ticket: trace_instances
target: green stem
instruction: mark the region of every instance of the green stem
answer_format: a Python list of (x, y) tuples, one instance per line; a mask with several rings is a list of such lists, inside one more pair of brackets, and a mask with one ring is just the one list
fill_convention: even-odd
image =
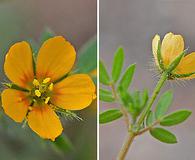
[(124, 160), (127, 153), (135, 137), (135, 134), (133, 133), (129, 133), (131, 134), (128, 134), (127, 140), (126, 140), (121, 149), (118, 155), (118, 156), (117, 160)]
[[(152, 105), (154, 102), (162, 87), (167, 79), (168, 74), (167, 72), (163, 72), (160, 79), (157, 84), (149, 101), (146, 107), (142, 113), (141, 114), (137, 124), (138, 124), (139, 128), (140, 127), (144, 120), (146, 116), (150, 110), (152, 106)], [(144, 129), (139, 132), (136, 133), (132, 132), (129, 133), (127, 138), (122, 147), (118, 155), (118, 160), (124, 160), (127, 153), (135, 137), (144, 133), (150, 129), (152, 127), (148, 127)], [(155, 122), (152, 126), (157, 124), (159, 122)]]
[(168, 74), (167, 72), (163, 72), (160, 79), (157, 84), (149, 101), (148, 104), (141, 114), (137, 124), (138, 124), (139, 128), (140, 126), (143, 122), (146, 116), (150, 110), (152, 106), (152, 105), (160, 91), (162, 87), (167, 79)]
[(155, 121), (154, 123), (147, 127), (143, 129), (137, 133), (130, 132), (130, 135), (129, 133), (126, 141), (125, 141), (118, 155), (118, 160), (124, 160), (125, 157), (132, 143), (136, 136), (137, 136), (141, 135), (150, 130), (156, 125), (159, 124), (159, 121)]
[[(126, 124), (127, 130), (129, 130), (130, 122), (127, 110), (126, 109), (123, 105), (120, 105), (121, 112), (123, 113), (125, 122)], [(116, 90), (114, 84), (112, 84), (110, 85), (115, 99), (116, 100), (120, 103), (120, 101)]]

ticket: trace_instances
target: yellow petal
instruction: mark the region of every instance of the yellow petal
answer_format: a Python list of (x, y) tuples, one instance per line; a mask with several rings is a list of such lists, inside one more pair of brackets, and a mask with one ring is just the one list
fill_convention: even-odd
[(37, 78), (39, 79), (43, 79), (47, 77), (50, 77), (52, 81), (54, 81), (60, 78), (71, 70), (75, 61), (76, 53), (74, 47), (67, 41), (62, 37), (60, 36), (56, 36), (58, 37), (51, 38), (48, 40), (44, 42), (39, 51), (37, 61)]
[(5, 73), (10, 80), (14, 83), (22, 87), (26, 87), (28, 83), (28, 82), (32, 82), (34, 77), (33, 68), (32, 52), (30, 47), (28, 43), (23, 41), (24, 42), (19, 42), (13, 45), (9, 50), (6, 56), (4, 66)]
[(27, 113), (28, 107), (29, 107), (29, 103), (26, 99), (25, 101), (25, 96), (23, 92), (15, 90), (9, 89), (5, 89), (2, 93), (2, 105), (4, 110), (7, 115), (15, 121), (18, 122), (22, 122), (24, 119)]
[[(195, 52), (192, 52), (192, 53), (185, 56), (181, 61), (177, 67), (175, 72), (178, 74), (188, 74), (194, 72), (195, 72)], [(185, 77), (184, 79), (190, 79), (195, 78), (195, 74), (193, 74), (193, 75), (189, 77)]]
[(155, 37), (153, 39), (152, 44), (152, 48), (153, 54), (155, 61), (156, 65), (160, 66), (159, 65), (158, 63), (157, 54), (158, 44), (160, 40), (160, 36), (159, 35), (155, 35)]
[(29, 112), (28, 117), (28, 123), (29, 127), (41, 137), (45, 139), (50, 139), (54, 141), (56, 137), (57, 137), (61, 134), (63, 129), (60, 121), (58, 117), (54, 111), (47, 105), (38, 107), (35, 107)]
[(170, 33), (166, 34), (162, 42), (161, 51), (164, 65), (167, 66), (180, 54), (183, 52), (184, 48), (184, 41), (182, 36), (180, 35), (174, 35), (173, 33)]
[(95, 91), (95, 86), (93, 82), (89, 76), (85, 74), (75, 74), (77, 75), (73, 75), (66, 78), (60, 82), (54, 85), (54, 89), (53, 90), (54, 94), (51, 99), (51, 102), (56, 105), (65, 109), (72, 110), (80, 110), (90, 105), (94, 97)]

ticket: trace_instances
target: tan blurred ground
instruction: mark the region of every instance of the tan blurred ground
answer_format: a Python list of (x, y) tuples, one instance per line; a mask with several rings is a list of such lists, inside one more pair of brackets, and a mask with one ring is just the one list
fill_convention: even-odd
[[(149, 71), (152, 54), (151, 51), (151, 39), (157, 32), (162, 36), (167, 32), (171, 31), (175, 33), (179, 33), (183, 35), (185, 39), (186, 47), (190, 47), (190, 51), (195, 51), (195, 1), (191, 0), (113, 0), (100, 0), (100, 58), (104, 60), (109, 68), (111, 68), (111, 62), (110, 60), (115, 50), (119, 45), (123, 45), (126, 53), (126, 66), (131, 63), (137, 63), (137, 68), (134, 80), (131, 89), (142, 89), (147, 86), (151, 92), (158, 78), (153, 78), (154, 72)], [(195, 154), (195, 80), (187, 82), (186, 81), (184, 86), (173, 83), (168, 83), (166, 87), (175, 91), (174, 103), (172, 109), (186, 108), (194, 111), (192, 115), (185, 123), (171, 129), (177, 136), (179, 142), (175, 145), (169, 145), (163, 144), (152, 138), (147, 134), (137, 139), (136, 140), (131, 149), (132, 149), (128, 154), (127, 159), (134, 160), (141, 160), (146, 159), (157, 160), (194, 160)], [(114, 160), (121, 146), (126, 133), (126, 132), (123, 120), (118, 121), (108, 125), (104, 125), (100, 127), (100, 160)], [(106, 109), (112, 107), (105, 103), (101, 103), (100, 110)]]

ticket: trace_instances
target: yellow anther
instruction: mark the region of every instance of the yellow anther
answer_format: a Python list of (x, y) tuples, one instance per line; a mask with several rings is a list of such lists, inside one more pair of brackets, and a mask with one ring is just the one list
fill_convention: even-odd
[(53, 89), (53, 83), (51, 83), (48, 87), (48, 88), (51, 92)]
[(33, 80), (33, 85), (38, 87), (40, 84), (38, 80), (36, 79)]
[(45, 84), (49, 82), (50, 82), (51, 78), (45, 78), (42, 83)]
[(41, 96), (41, 92), (39, 90), (35, 90), (35, 94), (38, 98), (39, 97)]
[(50, 97), (47, 97), (45, 100), (45, 104), (49, 104), (48, 103), (50, 99)]
[(30, 112), (33, 108), (31, 106), (27, 108), (30, 110)]

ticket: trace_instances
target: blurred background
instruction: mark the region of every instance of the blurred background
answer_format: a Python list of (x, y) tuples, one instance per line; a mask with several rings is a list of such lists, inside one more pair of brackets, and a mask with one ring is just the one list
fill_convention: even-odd
[[(74, 45), (77, 51), (90, 39), (96, 35), (96, 0), (78, 0), (76, 1), (62, 0), (0, 0), (0, 67), (0, 82), (5, 81), (5, 77), (3, 73), (3, 67), (4, 56), (11, 45), (18, 41), (27, 40), (40, 47), (40, 42), (41, 36), (45, 36), (45, 30), (54, 32), (57, 35), (62, 35)], [(3, 111), (1, 111), (0, 120), (0, 160), (50, 160), (62, 159), (75, 160), (96, 160), (96, 101), (89, 107), (79, 112), (78, 115), (84, 119), (84, 121), (70, 120), (66, 120), (62, 118), (64, 126), (64, 133), (70, 140), (75, 149), (64, 154), (54, 146), (51, 142), (43, 140), (40, 138), (33, 132), (27, 126), (23, 129), (21, 124), (16, 123), (4, 115)], [(96, 64), (96, 53), (92, 52), (95, 58), (90, 63)]]
[[(100, 0), (100, 57), (105, 63), (109, 70), (111, 69), (111, 58), (119, 45), (123, 45), (126, 55), (126, 62), (125, 67), (132, 63), (136, 63), (137, 67), (134, 79), (131, 88), (132, 90), (137, 89), (141, 90), (147, 87), (151, 92), (158, 79), (154, 77), (155, 73), (149, 69), (151, 69), (150, 64), (152, 60), (151, 41), (154, 35), (158, 32), (163, 37), (166, 33), (171, 31), (177, 34), (182, 34), (185, 39), (186, 49), (189, 45), (189, 52), (195, 51), (195, 23), (194, 19), (195, 11), (195, 1), (191, 0), (119, 0)], [(195, 79), (184, 83), (180, 83), (168, 82), (163, 90), (169, 89), (174, 90), (174, 102), (171, 108), (173, 110), (184, 108), (194, 111), (191, 116), (185, 123), (169, 129), (178, 137), (178, 143), (174, 145), (163, 144), (150, 136), (148, 133), (136, 139), (131, 148), (126, 159), (137, 160), (147, 159), (156, 160), (171, 160), (175, 159), (180, 160), (194, 160), (195, 150), (195, 83)], [(109, 124), (100, 126), (100, 160), (111, 160), (115, 159), (126, 135), (126, 128), (122, 119), (121, 119)], [(117, 106), (100, 103), (100, 111)]]

